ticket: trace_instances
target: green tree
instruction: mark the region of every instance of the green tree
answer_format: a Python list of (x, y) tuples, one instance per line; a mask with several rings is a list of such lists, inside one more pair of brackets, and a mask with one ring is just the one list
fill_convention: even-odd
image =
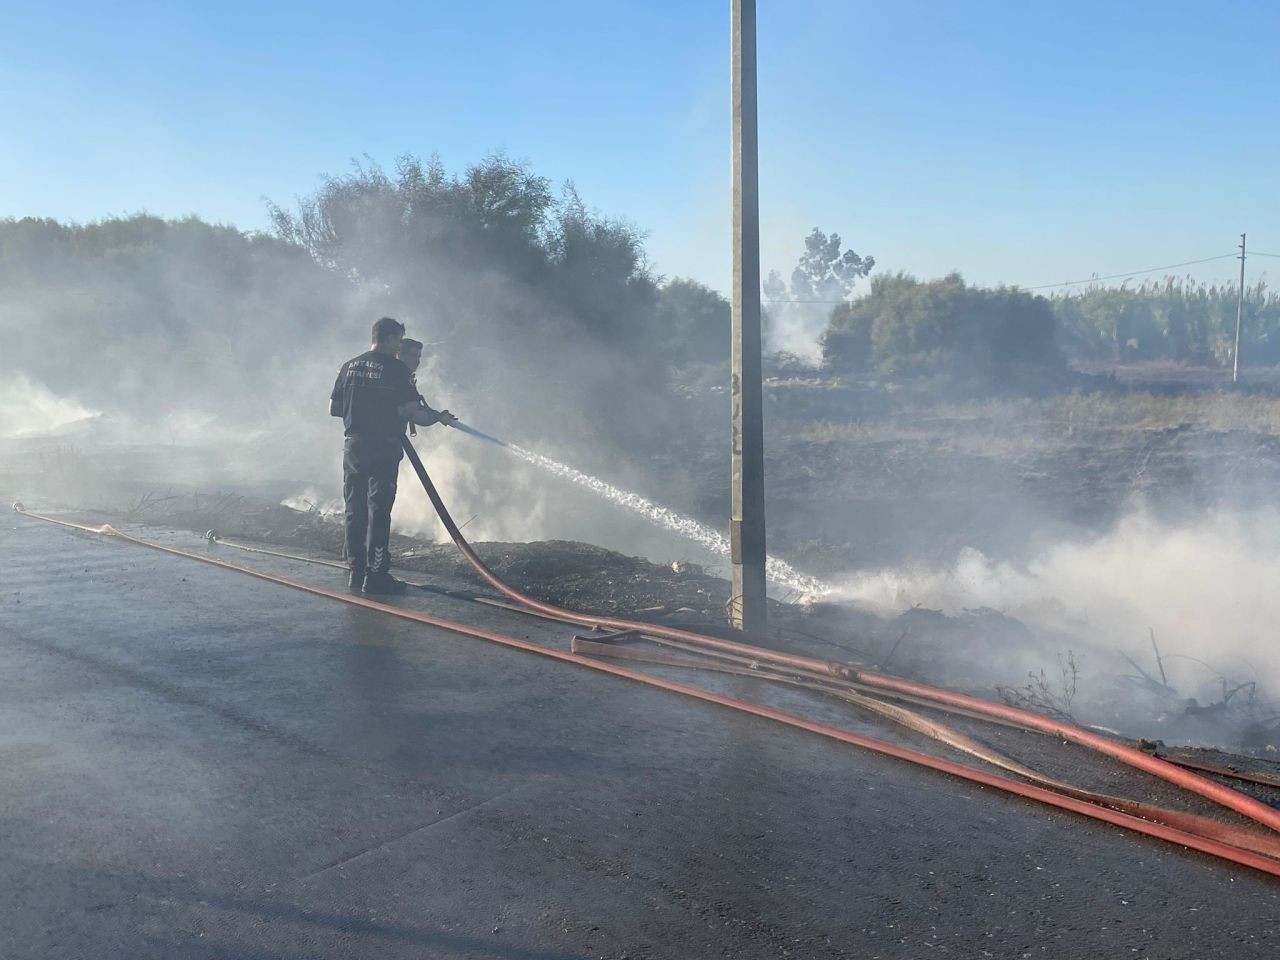
[(862, 257), (850, 249), (841, 250), (842, 241), (838, 233), (827, 235), (815, 227), (804, 241), (804, 250), (790, 276), (789, 284), (784, 282), (777, 271), (771, 271), (764, 284), (765, 295), (772, 299), (790, 299), (796, 301), (833, 301), (846, 299), (851, 295), (857, 280), (866, 277), (875, 265), (874, 257)]
[(645, 264), (642, 234), (626, 222), (596, 215), (587, 208), (570, 184), (557, 201), (547, 180), (530, 172), (527, 166), (496, 154), (456, 176), (448, 176), (437, 158), (425, 164), (412, 157), (401, 158), (393, 178), (371, 163), (359, 165), (346, 177), (326, 179), (316, 193), (300, 201), (296, 213), (271, 206), (278, 236), (303, 247), (320, 263), (348, 278), (376, 282), (387, 289), (392, 300), (411, 312), (437, 305), (428, 319), (439, 335), (500, 333), (503, 338), (585, 333), (602, 338), (640, 339), (657, 288)]
[[(346, 286), (314, 263), (303, 249), (269, 236), (251, 234), (191, 217), (177, 221), (139, 215), (83, 225), (63, 225), (51, 220), (0, 220), (0, 332), (8, 346), (0, 357), (0, 367), (23, 372), (53, 390), (99, 410), (144, 419), (161, 419), (177, 412), (214, 410), (232, 416), (270, 406), (281, 397), (280, 385), (288, 375), (289, 351), (264, 346), (320, 343), (343, 321), (349, 305)], [(50, 351), (50, 342), (66, 345)]]
[(1012, 288), (979, 288), (967, 286), (958, 273), (924, 283), (904, 273), (874, 277), (867, 295), (834, 309), (823, 341), (824, 361), (834, 369), (908, 373), (948, 372), (986, 376), (1019, 364), (1050, 368), (1060, 366), (1063, 358), (1054, 341), (1055, 318), (1049, 300)]
[[(272, 207), (277, 236), (301, 246), (333, 274), (385, 291), (387, 310), (402, 317), (431, 341), (437, 378), (465, 377), (468, 397), (491, 399), (494, 415), (514, 418), (526, 434), (555, 427), (567, 433), (580, 432), (586, 420), (612, 420), (608, 433), (625, 421), (641, 432), (660, 429), (657, 410), (669, 367), (655, 319), (659, 286), (647, 267), (642, 233), (626, 221), (601, 215), (587, 207), (570, 183), (556, 196), (546, 179), (499, 153), (452, 176), (437, 161), (402, 157), (393, 176), (371, 163), (358, 164), (347, 176), (328, 178), (292, 212)], [(527, 401), (531, 395), (542, 399), (537, 409)], [(556, 413), (538, 417), (538, 408)]]
[(771, 350), (792, 354), (798, 359), (816, 362), (821, 356), (820, 339), (827, 325), (832, 304), (848, 300), (857, 281), (868, 275), (875, 265), (874, 257), (862, 257), (850, 249), (841, 250), (842, 241), (838, 233), (828, 235), (815, 227), (804, 241), (804, 249), (787, 282), (776, 270), (770, 272), (763, 284), (766, 306), (762, 320), (766, 344)]
[[(1063, 347), (1071, 358), (1084, 361), (1123, 362), (1162, 360), (1202, 365), (1228, 365), (1232, 362), (1238, 293), (1236, 284), (1209, 284), (1169, 277), (1135, 286), (1108, 287), (1100, 285), (1056, 295), (1052, 301)], [(1261, 280), (1245, 289), (1241, 352), (1246, 363), (1268, 365), (1280, 362), (1280, 299)]]
[(679, 367), (692, 362), (717, 363), (728, 360), (731, 313), (730, 303), (716, 291), (692, 279), (677, 278), (664, 283), (659, 290), (655, 310), (655, 329), (665, 352), (671, 363)]

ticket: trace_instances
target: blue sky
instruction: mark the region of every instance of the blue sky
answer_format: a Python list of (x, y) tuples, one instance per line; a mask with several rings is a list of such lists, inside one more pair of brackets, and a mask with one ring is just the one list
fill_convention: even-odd
[[(196, 215), (250, 229), (266, 227), (264, 197), (287, 203), (365, 154), (391, 168), (397, 155), (438, 153), (452, 170), (501, 149), (557, 182), (572, 178), (587, 203), (643, 227), (655, 269), (725, 287), (728, 279), (728, 3), (722, 0), (440, 3), (18, 3), (0, 0), (0, 216), (48, 216), (82, 221), (143, 210), (167, 216)], [(764, 266), (789, 269), (809, 228), (839, 231), (858, 252), (874, 254), (882, 267), (932, 277), (956, 268), (972, 281), (1036, 285), (1229, 253), (1245, 229), (1256, 249), (1280, 253), (1280, 56), (1280, 4), (1272, 2), (856, 2), (852, 0), (760, 0), (761, 198)], [(1209, 279), (1232, 277), (1236, 264), (1228, 260), (1184, 271)], [(1255, 258), (1249, 273), (1280, 269), (1280, 259)]]

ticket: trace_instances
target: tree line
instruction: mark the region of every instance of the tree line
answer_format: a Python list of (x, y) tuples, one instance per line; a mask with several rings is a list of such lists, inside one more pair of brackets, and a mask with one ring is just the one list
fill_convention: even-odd
[[(1067, 362), (1120, 364), (1147, 361), (1167, 361), (1192, 365), (1226, 367), (1232, 364), (1239, 291), (1237, 285), (1204, 283), (1172, 277), (1131, 286), (1095, 286), (1045, 297), (1011, 287), (982, 288), (967, 285), (957, 273), (932, 282), (897, 273), (873, 278), (868, 293), (833, 308), (823, 342), (824, 363), (839, 370), (887, 373), (961, 371), (980, 374), (1016, 364), (1055, 369)], [(1245, 288), (1241, 328), (1241, 357), (1246, 364), (1268, 366), (1280, 363), (1280, 297), (1260, 280)]]
[[(428, 346), (427, 376), (445, 392), (464, 393), (486, 417), (511, 422), (526, 436), (587, 430), (624, 442), (660, 441), (673, 382), (682, 369), (703, 366), (717, 378), (727, 361), (730, 307), (723, 295), (692, 279), (659, 277), (650, 269), (640, 228), (589, 208), (570, 183), (557, 189), (527, 166), (499, 153), (452, 174), (436, 159), (402, 158), (390, 173), (369, 162), (323, 182), (290, 208), (271, 205), (271, 233), (250, 233), (190, 217), (171, 221), (144, 215), (67, 225), (46, 219), (0, 220), (0, 331), (8, 343), (3, 363), (93, 407), (146, 416), (184, 407), (245, 412), (302, 403), (292, 384), (303, 374), (317, 382), (366, 336), (368, 321), (381, 314), (399, 315)], [(1011, 369), (1060, 370), (1068, 363), (1158, 360), (1229, 366), (1235, 327), (1236, 288), (1175, 279), (1042, 296), (1013, 287), (970, 286), (957, 274), (925, 281), (904, 273), (874, 272), (875, 259), (846, 248), (838, 233), (810, 232), (788, 277), (773, 272), (765, 281), (767, 343), (811, 345), (802, 362), (849, 374), (999, 376)], [(1280, 298), (1259, 281), (1246, 289), (1242, 354), (1248, 364), (1280, 364)]]
[(369, 162), (325, 181), (290, 208), (271, 204), (271, 233), (249, 233), (192, 217), (170, 220), (142, 214), (80, 225), (39, 218), (0, 219), (0, 332), (7, 341), (0, 368), (21, 373), (98, 410), (146, 421), (213, 411), (224, 419), (252, 422), (273, 411), (311, 416), (340, 362), (363, 347), (371, 321), (379, 315), (399, 316), (428, 347), (422, 376), (432, 397), (466, 398), (466, 413), (519, 437), (594, 435), (620, 444), (659, 441), (670, 422), (670, 371), (687, 362), (719, 360), (727, 351), (728, 307), (720, 295), (689, 279), (666, 281), (649, 269), (639, 228), (591, 209), (569, 183), (558, 189), (523, 164), (497, 154), (452, 174), (437, 161), (405, 157), (390, 173)]
[[(1196, 282), (1188, 279), (1168, 278), (1135, 286), (1099, 287), (1057, 295), (1051, 300), (1064, 348), (1075, 359), (1117, 362), (1164, 360), (1188, 364), (1226, 367), (1232, 365), (1240, 290), (1237, 284)], [(1271, 366), (1280, 363), (1280, 297), (1261, 280), (1245, 287), (1241, 317), (1241, 359), (1249, 365)]]

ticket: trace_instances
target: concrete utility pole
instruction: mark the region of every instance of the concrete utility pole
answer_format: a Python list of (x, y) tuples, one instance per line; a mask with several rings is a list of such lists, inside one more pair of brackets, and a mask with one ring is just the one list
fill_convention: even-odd
[(1243, 308), (1245, 273), (1246, 243), (1246, 234), (1242, 233), (1239, 247), (1241, 251), (1239, 258), (1241, 263), (1239, 284), (1237, 318), (1235, 337), (1235, 344), (1233, 356), (1233, 383), (1237, 383), (1239, 376), (1239, 359)]
[(733, 273), (731, 355), (731, 520), (733, 624), (743, 630), (758, 631), (766, 626), (765, 536), (761, 321), (759, 239), (756, 47), (756, 0), (731, 0), (732, 172)]

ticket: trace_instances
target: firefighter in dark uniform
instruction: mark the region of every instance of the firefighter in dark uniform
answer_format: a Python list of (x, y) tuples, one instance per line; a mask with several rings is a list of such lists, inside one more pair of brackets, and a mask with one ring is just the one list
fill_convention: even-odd
[(350, 564), (350, 586), (367, 594), (403, 594), (406, 585), (391, 575), (389, 544), (391, 512), (396, 493), (398, 468), (403, 455), (402, 443), (407, 421), (422, 426), (438, 423), (448, 424), (456, 419), (448, 410), (434, 411), (421, 399), (408, 368), (397, 356), (404, 334), (404, 325), (392, 318), (381, 318), (373, 325), (371, 350), (342, 364), (331, 395), (329, 414), (343, 418), (345, 439), (343, 456), (346, 554)]

